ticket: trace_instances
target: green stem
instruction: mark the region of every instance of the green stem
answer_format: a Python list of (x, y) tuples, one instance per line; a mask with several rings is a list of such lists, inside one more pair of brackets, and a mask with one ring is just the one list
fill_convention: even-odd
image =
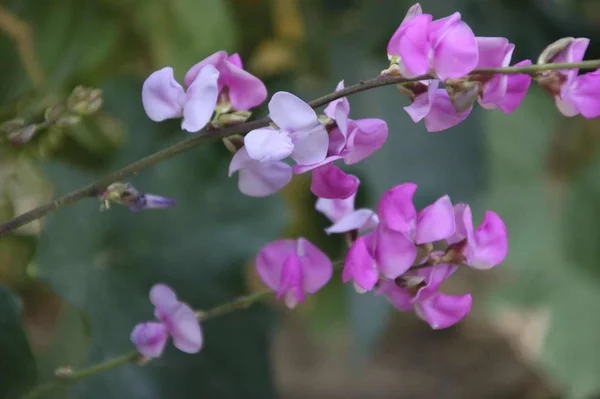
[[(184, 152), (212, 141), (233, 135), (246, 133), (252, 130), (267, 126), (271, 121), (269, 117), (265, 117), (258, 120), (220, 129), (205, 131), (146, 157), (108, 175), (96, 182), (20, 215), (5, 223), (0, 225), (0, 235), (5, 234), (17, 228), (49, 214), (61, 208), (87, 198), (96, 196), (105, 190), (107, 186), (125, 177), (138, 172), (150, 166)], [(433, 79), (433, 75), (424, 75), (408, 79), (401, 76), (391, 75), (381, 75), (349, 86), (342, 90), (330, 93), (310, 102), (311, 107), (316, 108), (324, 105), (334, 100), (379, 87)], [(521, 73), (530, 74), (536, 74), (543, 71), (578, 68), (583, 69), (595, 69), (600, 68), (600, 60), (590, 60), (578, 63), (566, 64), (549, 64), (476, 69), (470, 74), (487, 74), (492, 73), (515, 74)]]

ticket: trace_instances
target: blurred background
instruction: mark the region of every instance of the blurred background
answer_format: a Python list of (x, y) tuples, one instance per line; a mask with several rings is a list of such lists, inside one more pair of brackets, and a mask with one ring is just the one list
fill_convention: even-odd
[[(435, 135), (412, 123), (401, 107), (409, 103), (393, 86), (351, 96), (351, 118), (378, 117), (387, 120), (391, 133), (383, 149), (349, 171), (362, 178), (358, 205), (373, 207), (383, 191), (407, 180), (418, 183), (417, 202), (420, 207), (448, 192), (454, 202), (469, 202), (479, 223), (486, 208), (502, 215), (509, 229), (510, 253), (503, 265), (487, 273), (461, 269), (444, 290), (473, 293), (472, 315), (451, 330), (433, 331), (413, 314), (399, 314), (380, 297), (359, 295), (336, 279), (292, 313), (277, 304), (267, 303), (204, 323), (205, 349), (194, 357), (169, 348), (161, 360), (142, 367), (131, 365), (92, 377), (47, 397), (90, 398), (521, 398), (594, 398), (600, 393), (600, 194), (600, 122), (560, 116), (551, 99), (534, 86), (517, 112), (510, 116), (477, 108), (465, 123)], [(150, 72), (166, 65), (173, 66), (179, 79), (196, 62), (221, 49), (241, 54), (247, 68), (266, 82), (270, 93), (288, 90), (308, 100), (332, 91), (340, 79), (349, 84), (374, 76), (387, 67), (386, 44), (412, 2), (392, 0), (6, 0), (0, 3), (0, 131), (0, 220), (6, 220), (166, 146), (186, 138), (176, 121), (157, 124), (148, 120), (141, 106), (141, 83)], [(0, 398), (16, 397), (33, 385), (51, 378), (57, 367), (81, 367), (130, 351), (129, 333), (136, 322), (153, 318), (146, 293), (156, 281), (171, 284), (183, 300), (202, 310), (261, 287), (251, 263), (260, 246), (278, 237), (304, 235), (337, 259), (343, 257), (343, 240), (323, 233), (328, 222), (316, 213), (307, 175), (296, 178), (283, 194), (265, 199), (247, 198), (238, 192), (235, 178), (226, 178), (230, 154), (216, 142), (143, 170), (128, 180), (139, 189), (178, 199), (177, 208), (135, 214), (120, 206), (101, 213), (99, 201), (89, 199), (0, 237)], [(422, 0), (424, 10), (439, 18), (459, 10), (478, 36), (504, 36), (517, 45), (512, 61), (536, 58), (546, 45), (563, 36), (592, 38), (586, 59), (600, 57), (600, 3), (595, 0)], [(26, 127), (52, 119), (78, 84), (103, 90), (103, 106), (98, 112), (31, 131)], [(265, 105), (254, 114), (265, 115)]]

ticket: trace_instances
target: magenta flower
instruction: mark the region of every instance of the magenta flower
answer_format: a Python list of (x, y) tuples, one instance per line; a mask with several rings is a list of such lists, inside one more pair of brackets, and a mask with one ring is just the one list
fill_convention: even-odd
[(359, 291), (367, 291), (372, 289), (381, 275), (389, 279), (394, 279), (402, 275), (416, 262), (421, 262), (417, 257), (417, 246), (451, 238), (455, 231), (455, 216), (449, 197), (445, 196), (418, 212), (413, 205), (413, 197), (417, 187), (414, 183), (405, 183), (388, 190), (381, 198), (378, 208), (379, 223), (374, 231), (359, 238), (351, 247), (346, 257), (342, 278), (345, 283), (352, 280)]
[(414, 310), (418, 317), (424, 320), (434, 329), (442, 329), (450, 327), (457, 323), (469, 313), (472, 305), (472, 298), (470, 294), (460, 295), (449, 295), (438, 292), (440, 285), (456, 270), (457, 266), (445, 264), (435, 266), (409, 272), (402, 276), (399, 281), (387, 280), (381, 282), (377, 293), (385, 295), (392, 305), (400, 311), (405, 312)]
[(244, 146), (236, 152), (231, 161), (229, 168), (229, 176), (231, 177), (233, 173), (239, 172), (238, 187), (243, 194), (254, 197), (263, 197), (271, 195), (279, 191), (291, 181), (293, 174), (291, 166), (281, 161), (263, 162), (256, 161), (249, 156)]
[(256, 259), (256, 268), (261, 279), (268, 287), (276, 292), (277, 299), (283, 298), (288, 308), (292, 309), (299, 303), (304, 302), (306, 293), (313, 294), (325, 285), (331, 278), (333, 271), (333, 264), (325, 254), (313, 244), (304, 238), (286, 239), (271, 242), (261, 249)]
[(345, 199), (333, 199), (319, 198), (316, 203), (315, 207), (317, 211), (325, 215), (333, 224), (324, 230), (327, 234), (336, 233), (344, 233), (356, 230), (362, 233), (375, 228), (379, 222), (377, 214), (370, 209), (363, 208), (355, 210), (355, 203), (356, 192)]
[(320, 162), (325, 159), (329, 142), (329, 137), (325, 128), (319, 121), (315, 112), (309, 105), (291, 93), (279, 92), (274, 94), (269, 103), (269, 115), (278, 128), (269, 127), (257, 129), (250, 132), (244, 138), (245, 148), (250, 158), (260, 162), (271, 162), (280, 161), (289, 156), (300, 165), (307, 165)]
[(387, 52), (389, 56), (396, 57), (401, 74), (406, 77), (414, 77), (431, 73), (436, 75), (439, 79), (458, 78), (466, 75), (474, 69), (478, 61), (478, 49), (474, 34), (467, 24), (461, 20), (461, 14), (457, 12), (447, 17), (434, 21), (432, 15), (423, 13), (418, 3), (409, 9), (403, 21), (388, 43)]
[(229, 101), (235, 110), (242, 111), (246, 111), (259, 105), (264, 102), (267, 96), (267, 91), (265, 86), (261, 80), (243, 69), (242, 61), (239, 55), (236, 53), (228, 57), (226, 51), (219, 51), (194, 65), (186, 74), (184, 80), (185, 84), (189, 86), (194, 82), (206, 66), (213, 66), (219, 72), (218, 85), (218, 90), (220, 95), (226, 94)]
[(174, 118), (183, 118), (181, 128), (189, 132), (196, 132), (200, 130), (210, 121), (216, 105), (218, 96), (218, 82), (219, 73), (215, 67), (209, 65), (199, 70), (195, 80), (187, 82), (187, 91), (175, 80), (172, 67), (166, 67), (151, 74), (144, 83), (142, 89), (142, 102), (146, 113), (151, 120), (158, 122)]
[(446, 90), (439, 87), (440, 80), (433, 80), (420, 82), (424, 86), (426, 86), (426, 90), (421, 93), (416, 95), (411, 105), (404, 108), (414, 122), (417, 123), (424, 119), (427, 131), (432, 132), (437, 132), (442, 131), (457, 125), (466, 119), (472, 110), (472, 106), (460, 113), (457, 113)]
[[(487, 109), (492, 109), (499, 108), (504, 112), (508, 114), (514, 112), (522, 101), (531, 83), (531, 77), (527, 74), (495, 74), (491, 75), (487, 75), (486, 79), (481, 84), (479, 103), (483, 107)], [(497, 37), (476, 37), (479, 51), (479, 61), (476, 68), (488, 68), (505, 67), (509, 66), (515, 46), (505, 38)], [(531, 65), (531, 60), (524, 60), (514, 65), (516, 66)]]
[(465, 204), (455, 204), (454, 209), (456, 224), (455, 233), (447, 239), (448, 245), (455, 245), (455, 250), (459, 252), (464, 258), (464, 263), (473, 268), (478, 269), (489, 269), (499, 264), (505, 259), (508, 249), (508, 242), (506, 226), (500, 217), (495, 213), (491, 211), (486, 211), (483, 222), (474, 230), (471, 210), (469, 206)]
[(313, 171), (310, 189), (311, 189), (312, 193), (321, 198), (332, 199), (345, 199), (356, 193), (359, 183), (358, 178), (347, 174), (337, 167), (330, 163), (317, 168)]
[(130, 339), (142, 355), (152, 358), (160, 357), (164, 349), (169, 334), (173, 339), (174, 346), (185, 353), (196, 353), (200, 351), (203, 341), (201, 328), (193, 310), (186, 304), (179, 301), (171, 288), (163, 284), (156, 284), (150, 291), (150, 301), (155, 307), (155, 316), (161, 321), (157, 322), (146, 322), (137, 324), (131, 334)]

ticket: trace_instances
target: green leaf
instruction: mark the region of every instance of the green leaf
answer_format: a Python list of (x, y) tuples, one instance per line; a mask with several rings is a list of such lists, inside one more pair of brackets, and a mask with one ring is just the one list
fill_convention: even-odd
[(0, 351), (3, 360), (0, 363), (0, 397), (5, 398), (17, 397), (25, 389), (35, 382), (36, 376), (36, 367), (34, 358), (21, 323), (19, 306), (16, 297), (11, 294), (6, 287), (0, 284)]
[(173, 67), (177, 76), (182, 77), (191, 66), (217, 50), (233, 48), (235, 27), (232, 18), (226, 4), (223, 0), (200, 1), (190, 0), (176, 0), (167, 2), (138, 0), (133, 8), (133, 20), (134, 26), (142, 38), (147, 40), (154, 66), (169, 65)]
[[(155, 165), (131, 179), (137, 189), (177, 199), (177, 206), (164, 210), (132, 212), (122, 207), (114, 207), (109, 212), (98, 213), (99, 203), (92, 200), (78, 203), (49, 217), (38, 250), (38, 274), (68, 301), (87, 314), (92, 329), (90, 363), (104, 360), (132, 349), (128, 334), (137, 322), (154, 319), (147, 292), (154, 283), (163, 282), (172, 286), (181, 299), (195, 308), (206, 309), (246, 292), (242, 279), (242, 265), (264, 245), (277, 237), (287, 216), (279, 197), (256, 199), (243, 196), (237, 189), (237, 176), (228, 179), (227, 171), (230, 155), (217, 142)], [(268, 346), (272, 320), (268, 311), (261, 305), (204, 323), (205, 346), (201, 353), (193, 356), (178, 352), (170, 345), (163, 358), (144, 367), (130, 365), (80, 383), (73, 388), (74, 397), (89, 398), (124, 397), (130, 398), (199, 397), (271, 397), (273, 393), (268, 356)], [(129, 128), (129, 141), (107, 170), (112, 170), (186, 137), (182, 131), (170, 138), (164, 128), (172, 125), (149, 122), (142, 109), (139, 97), (140, 82), (120, 79), (105, 87), (106, 112)], [(97, 174), (78, 172), (59, 165), (48, 165), (48, 170), (62, 193), (93, 181)]]

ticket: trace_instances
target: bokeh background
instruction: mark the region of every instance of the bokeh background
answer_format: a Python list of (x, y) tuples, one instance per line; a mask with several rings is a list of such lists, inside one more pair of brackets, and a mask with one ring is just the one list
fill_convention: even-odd
[[(163, 358), (144, 367), (129, 365), (86, 380), (47, 397), (106, 398), (592, 398), (600, 393), (600, 172), (600, 122), (560, 116), (551, 99), (535, 86), (514, 115), (476, 109), (466, 122), (448, 131), (432, 134), (412, 122), (401, 108), (409, 102), (392, 86), (350, 97), (352, 118), (381, 117), (389, 123), (389, 140), (378, 153), (350, 170), (362, 179), (358, 204), (373, 207), (381, 193), (397, 183), (418, 182), (417, 202), (421, 207), (448, 192), (454, 202), (469, 202), (479, 221), (487, 208), (502, 215), (509, 229), (510, 251), (505, 263), (489, 273), (462, 269), (447, 285), (448, 292), (473, 292), (473, 314), (450, 330), (432, 331), (412, 314), (398, 314), (380, 296), (359, 295), (336, 279), (292, 313), (271, 302), (205, 323), (205, 349), (194, 357), (169, 348)], [(25, 145), (15, 146), (3, 138), (0, 156), (0, 220), (6, 220), (140, 158), (185, 138), (176, 121), (157, 124), (148, 120), (141, 107), (140, 86), (149, 72), (170, 64), (180, 79), (192, 64), (220, 49), (241, 53), (247, 68), (266, 82), (270, 93), (286, 89), (308, 100), (332, 91), (340, 79), (349, 84), (374, 76), (387, 67), (386, 43), (412, 2), (392, 0), (6, 0), (0, 3), (0, 122), (23, 118), (29, 123), (43, 122), (45, 109), (63, 103), (77, 84), (103, 89), (103, 109), (71, 127), (43, 129)], [(80, 367), (130, 351), (129, 332), (135, 323), (152, 317), (147, 291), (156, 281), (171, 284), (185, 301), (202, 310), (261, 287), (251, 263), (260, 246), (278, 237), (305, 235), (337, 259), (343, 256), (342, 238), (323, 234), (327, 221), (315, 212), (307, 176), (300, 176), (280, 195), (265, 199), (243, 197), (226, 173), (230, 154), (217, 142), (147, 168), (128, 180), (141, 190), (176, 198), (179, 205), (166, 211), (131, 213), (121, 206), (99, 213), (99, 201), (89, 199), (0, 237), (0, 398), (16, 397), (33, 385), (51, 378), (57, 367)], [(423, 9), (439, 18), (459, 10), (478, 36), (505, 36), (517, 45), (513, 61), (536, 57), (547, 44), (563, 36), (591, 37), (587, 58), (600, 57), (600, 4), (595, 0), (422, 0)], [(265, 105), (254, 114), (265, 115)]]

